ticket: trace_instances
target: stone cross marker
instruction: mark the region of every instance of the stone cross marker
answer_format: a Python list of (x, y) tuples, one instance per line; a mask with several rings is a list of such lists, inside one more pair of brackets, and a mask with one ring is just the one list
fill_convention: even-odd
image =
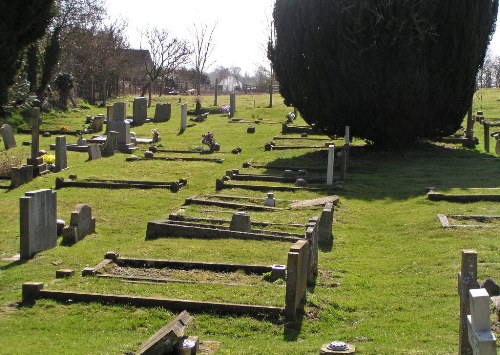
[(142, 124), (146, 122), (147, 116), (147, 99), (144, 97), (135, 97), (133, 103), (133, 116), (134, 124)]
[(329, 145), (328, 148), (328, 155), (327, 174), (327, 185), (332, 185), (333, 183), (333, 176), (334, 158), (334, 154), (335, 156), (334, 149), (334, 145)]
[(181, 120), (180, 131), (182, 132), (186, 130), (187, 126), (187, 104), (182, 104), (181, 107)]
[(491, 330), (490, 322), (489, 301), (489, 296), (487, 291), (483, 288), (479, 289), (473, 289), (469, 290), (470, 306), (470, 315), (467, 316), (468, 338), (474, 355), (496, 355), (496, 340)]
[(62, 170), (67, 169), (67, 153), (66, 140), (66, 136), (57, 136), (56, 139), (55, 160), (55, 171), (58, 172)]
[(44, 189), (35, 191), (26, 192), (24, 196), (20, 198), (20, 255), (21, 259), (29, 259), (37, 252), (53, 248), (57, 245), (56, 193), (49, 189)]
[(37, 166), (42, 163), (42, 159), (38, 157), (39, 147), (39, 129), (42, 122), (40, 115), (40, 109), (35, 107), (36, 108), (32, 108), (30, 123), (32, 135), (31, 156), (28, 160), (29, 165)]
[(13, 131), (11, 126), (7, 124), (3, 124), (0, 128), (0, 130), (3, 140), (6, 151), (7, 150), (17, 147)]
[(461, 270), (458, 276), (458, 291), (460, 298), (460, 313), (459, 346), (459, 355), (472, 355), (473, 353), (468, 338), (467, 314), (470, 314), (469, 289), (479, 288), (479, 285), (477, 281), (477, 252), (474, 250), (464, 250), (461, 251)]

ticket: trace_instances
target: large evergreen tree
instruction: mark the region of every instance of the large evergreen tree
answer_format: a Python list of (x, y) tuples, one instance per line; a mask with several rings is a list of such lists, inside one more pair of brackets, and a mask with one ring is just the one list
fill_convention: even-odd
[(16, 73), (21, 63), (19, 59), (24, 50), (28, 45), (44, 35), (45, 30), (54, 14), (54, 0), (20, 0), (12, 1), (2, 0), (0, 3), (0, 12), (2, 19), (0, 23), (0, 64), (0, 108), (6, 103), (8, 90), (9, 86), (13, 84)]
[(483, 61), (488, 44), (495, 26), (498, 0), (403, 0), (276, 0), (274, 12), (276, 43), (270, 54), (282, 94), (287, 104), (297, 107), (307, 122), (321, 128), (330, 135), (341, 134), (347, 124), (355, 135), (369, 140), (380, 146), (399, 147), (410, 141), (426, 137), (430, 138), (453, 133), (460, 125), (473, 96), (476, 73)]

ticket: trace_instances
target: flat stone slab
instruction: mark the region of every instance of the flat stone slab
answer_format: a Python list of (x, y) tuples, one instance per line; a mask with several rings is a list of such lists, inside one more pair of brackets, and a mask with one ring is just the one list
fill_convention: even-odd
[(154, 156), (150, 158), (130, 157), (126, 158), (126, 161), (130, 162), (137, 161), (153, 160), (174, 161), (195, 161), (204, 162), (223, 163), (225, 159), (212, 158), (190, 157), (158, 157)]
[(307, 200), (303, 200), (290, 203), (289, 206), (292, 208), (308, 207), (315, 206), (323, 205), (327, 203), (332, 203), (336, 206), (339, 200), (339, 196), (335, 195), (331, 195), (333, 196), (328, 196), (320, 198)]

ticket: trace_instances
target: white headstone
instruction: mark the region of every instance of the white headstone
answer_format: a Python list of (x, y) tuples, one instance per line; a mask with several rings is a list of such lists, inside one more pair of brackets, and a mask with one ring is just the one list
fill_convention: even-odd
[(276, 200), (274, 196), (274, 193), (270, 192), (268, 194), (267, 192), (267, 197), (265, 201), (265, 206), (271, 207), (275, 207)]
[(496, 355), (496, 340), (491, 330), (489, 306), (489, 296), (487, 291), (483, 288), (479, 289), (473, 289), (469, 290), (470, 306), (470, 310), (471, 314), (467, 316), (468, 320), (468, 335), (470, 344), (474, 355)]
[(327, 174), (327, 185), (332, 185), (333, 183), (333, 176), (334, 156), (334, 145), (329, 145), (328, 148), (328, 155)]

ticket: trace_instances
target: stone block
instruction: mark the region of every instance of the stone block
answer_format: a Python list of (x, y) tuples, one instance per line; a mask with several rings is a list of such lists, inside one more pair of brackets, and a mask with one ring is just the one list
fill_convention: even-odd
[(70, 277), (74, 276), (75, 272), (75, 270), (73, 269), (59, 269), (61, 270), (56, 270), (56, 277), (57, 279), (61, 278)]
[(116, 150), (118, 150), (117, 142), (118, 136), (118, 132), (116, 131), (108, 131), (108, 132), (102, 153), (105, 156), (112, 156)]
[(103, 128), (105, 117), (103, 114), (99, 114), (95, 116), (92, 122), (92, 124), (91, 128), (93, 132), (99, 132), (103, 131)]
[(247, 133), (255, 133), (256, 129), (254, 126), (251, 126), (247, 128)]
[(333, 203), (326, 203), (323, 209), (320, 217), (318, 223), (318, 241), (320, 245), (327, 245), (333, 241), (333, 235), (332, 231), (333, 225), (333, 213), (334, 215)]
[(95, 232), (95, 218), (92, 217), (92, 213), (90, 205), (85, 204), (78, 204), (73, 212), (71, 213), (70, 226), (75, 226), (77, 229), (77, 240), (81, 240), (87, 235), (91, 234)]
[(97, 275), (95, 274), (97, 273), (95, 268), (89, 267), (85, 267), (82, 271), (82, 277), (93, 276)]
[(12, 127), (11, 126), (7, 124), (3, 124), (0, 128), (0, 130), (4, 144), (6, 150), (8, 150), (17, 147)]
[(182, 132), (186, 130), (187, 126), (187, 104), (182, 104), (181, 107), (181, 118), (180, 131)]
[(230, 229), (232, 230), (248, 232), (251, 231), (251, 223), (250, 216), (245, 212), (238, 212), (234, 214), (233, 214), (230, 225)]
[(38, 298), (41, 290), (43, 289), (44, 285), (44, 283), (40, 282), (26, 282), (22, 284), (22, 301), (25, 302), (32, 302)]
[(92, 144), (88, 146), (88, 159), (91, 160), (96, 160), (101, 158), (102, 156), (101, 152), (101, 148), (99, 144)]
[(78, 230), (76, 226), (70, 226), (63, 227), (62, 232), (63, 242), (68, 245), (75, 244), (78, 240)]

